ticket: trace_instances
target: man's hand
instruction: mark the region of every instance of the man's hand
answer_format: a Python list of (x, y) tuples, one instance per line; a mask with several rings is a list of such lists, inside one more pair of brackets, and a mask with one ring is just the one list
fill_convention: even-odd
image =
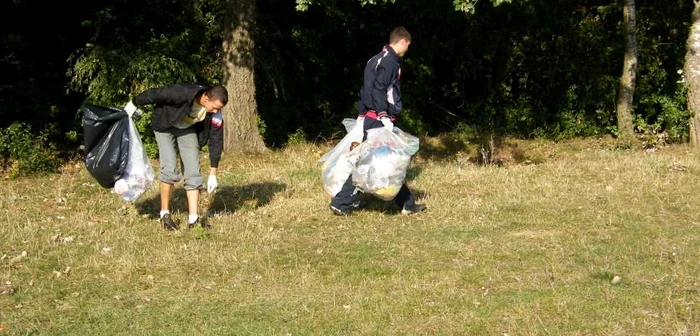
[(216, 175), (209, 175), (209, 177), (207, 183), (207, 192), (210, 193), (214, 192), (217, 188), (218, 184), (217, 180)]
[(382, 123), (385, 126), (383, 127), (387, 129), (391, 132), (393, 132), (393, 129), (394, 125), (391, 120), (387, 117), (383, 117), (379, 119)]
[(127, 113), (129, 117), (132, 117), (135, 112), (137, 111), (137, 107), (134, 105), (132, 101), (129, 101), (124, 108), (124, 109)]

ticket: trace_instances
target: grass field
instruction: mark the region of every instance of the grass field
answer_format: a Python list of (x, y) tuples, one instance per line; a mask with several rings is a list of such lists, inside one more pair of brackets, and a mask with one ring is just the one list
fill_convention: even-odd
[[(211, 228), (169, 232), (159, 229), (157, 185), (133, 205), (126, 205), (118, 196), (96, 184), (80, 161), (66, 166), (59, 175), (3, 180), (0, 209), (0, 335), (175, 335), (700, 335), (700, 152), (679, 144), (653, 152), (617, 150), (605, 140), (592, 139), (558, 143), (506, 141), (500, 144), (501, 165), (474, 165), (475, 147), (434, 140), (426, 141), (409, 169), (408, 183), (428, 211), (412, 216), (399, 215), (391, 203), (369, 200), (369, 206), (347, 217), (335, 217), (327, 209), (329, 198), (323, 189), (317, 158), (331, 147), (301, 144), (259, 155), (225, 155), (220, 166), (218, 193), (202, 197)], [(177, 187), (173, 206), (174, 216), (184, 226), (187, 217), (184, 191)]]

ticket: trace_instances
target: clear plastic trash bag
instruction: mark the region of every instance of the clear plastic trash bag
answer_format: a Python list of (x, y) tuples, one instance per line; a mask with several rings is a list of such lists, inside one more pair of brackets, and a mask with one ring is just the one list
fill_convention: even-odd
[(404, 182), (408, 166), (411, 158), (419, 149), (419, 139), (414, 136), (403, 131), (396, 127), (391, 131), (383, 127), (367, 130), (367, 140), (356, 149), (360, 158), (352, 172), (353, 184), (362, 191), (373, 195), (383, 200), (391, 200), (395, 198)]
[(151, 187), (155, 179), (155, 175), (140, 138), (140, 136), (133, 120), (129, 117), (129, 154), (125, 172), (120, 179), (115, 182), (114, 187), (115, 193), (121, 196), (125, 201), (132, 202), (136, 200), (146, 191)]
[(342, 121), (346, 128), (347, 134), (333, 149), (322, 156), (318, 161), (324, 163), (322, 169), (322, 176), (324, 188), (329, 195), (333, 197), (340, 191), (344, 183), (351, 175), (356, 163), (359, 159), (358, 151), (359, 145), (362, 141), (364, 135), (363, 128), (364, 117), (359, 117), (356, 119), (347, 118)]

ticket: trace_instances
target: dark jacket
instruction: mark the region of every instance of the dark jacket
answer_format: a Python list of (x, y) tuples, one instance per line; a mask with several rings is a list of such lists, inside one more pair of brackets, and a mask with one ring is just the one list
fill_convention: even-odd
[(400, 91), (400, 78), (401, 74), (400, 63), (400, 58), (393, 49), (387, 45), (381, 52), (373, 56), (367, 63), (364, 70), (364, 81), (360, 93), (360, 98), (357, 104), (357, 109), (358, 113), (362, 114), (368, 111), (376, 111), (381, 117), (385, 112), (390, 117), (394, 117), (402, 111), (402, 105)]
[[(184, 118), (191, 110), (194, 99), (203, 93), (207, 86), (195, 84), (176, 84), (171, 86), (159, 88), (150, 89), (135, 97), (132, 101), (134, 105), (138, 106), (154, 104), (154, 110), (151, 116), (151, 125), (153, 130), (159, 132), (163, 132)], [(200, 148), (209, 143), (209, 149), (210, 167), (217, 167), (220, 160), (223, 147), (223, 119), (220, 111), (216, 113), (207, 113), (206, 118), (201, 122), (194, 125), (197, 132)]]

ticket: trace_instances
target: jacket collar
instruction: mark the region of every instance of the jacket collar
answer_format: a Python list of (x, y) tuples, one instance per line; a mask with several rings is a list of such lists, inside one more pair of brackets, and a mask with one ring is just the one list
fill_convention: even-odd
[(398, 54), (395, 51), (390, 45), (385, 45), (383, 48), (384, 51), (388, 51), (391, 55), (397, 58), (399, 58)]

